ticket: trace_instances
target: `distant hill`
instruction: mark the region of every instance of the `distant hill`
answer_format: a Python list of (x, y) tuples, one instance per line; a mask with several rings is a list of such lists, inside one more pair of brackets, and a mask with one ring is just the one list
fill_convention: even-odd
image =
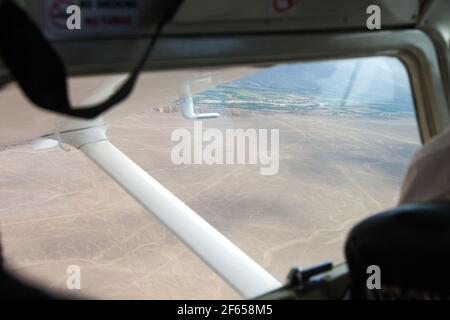
[(357, 106), (370, 106), (380, 108), (389, 112), (413, 112), (413, 103), (408, 76), (405, 68), (397, 59), (388, 57), (374, 57), (372, 58), (364, 58), (288, 64), (268, 68), (234, 82), (233, 86), (275, 91), (280, 91), (305, 95), (310, 95), (325, 101), (332, 101), (334, 107)]

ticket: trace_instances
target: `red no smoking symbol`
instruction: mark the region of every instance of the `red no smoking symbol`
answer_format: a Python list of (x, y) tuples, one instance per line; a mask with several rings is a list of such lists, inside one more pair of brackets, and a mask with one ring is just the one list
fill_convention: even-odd
[(292, 9), (298, 2), (298, 0), (272, 0), (272, 6), (274, 10), (275, 11), (279, 13), (283, 13), (288, 11)]
[(77, 3), (76, 2), (75, 0), (55, 0), (55, 1), (51, 3), (49, 10), (50, 10), (49, 15), (51, 21), (54, 26), (58, 28), (66, 28), (67, 12), (66, 12), (68, 7)]

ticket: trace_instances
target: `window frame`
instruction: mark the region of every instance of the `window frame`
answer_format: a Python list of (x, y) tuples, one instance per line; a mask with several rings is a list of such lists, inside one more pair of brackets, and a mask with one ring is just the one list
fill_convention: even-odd
[[(397, 57), (405, 66), (409, 75), (416, 109), (416, 115), (421, 137), (424, 144), (450, 124), (450, 111), (448, 97), (442, 75), (444, 66), (440, 65), (436, 48), (432, 40), (425, 32), (415, 29), (401, 29), (390, 31), (371, 31), (320, 33), (287, 33), (220, 35), (164, 36), (160, 38), (153, 54), (146, 63), (145, 71), (174, 69), (219, 67), (247, 65), (265, 67), (275, 64), (316, 60), (378, 56), (388, 56)], [(63, 57), (71, 75), (88, 74), (99, 72), (122, 72), (129, 69), (138, 58), (148, 42), (147, 38), (99, 40), (97, 45), (105, 49), (89, 55), (75, 55), (72, 49), (76, 47), (84, 52), (93, 46), (91, 42), (84, 40), (55, 43), (55, 47)], [(125, 53), (129, 58), (128, 62), (117, 62), (122, 60)]]

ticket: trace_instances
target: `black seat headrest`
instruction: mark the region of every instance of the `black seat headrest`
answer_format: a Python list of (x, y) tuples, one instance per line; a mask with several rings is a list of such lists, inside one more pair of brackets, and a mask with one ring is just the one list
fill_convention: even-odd
[[(350, 274), (352, 299), (448, 299), (450, 295), (450, 203), (421, 203), (401, 206), (367, 218), (352, 229), (348, 237), (345, 247), (345, 252)], [(380, 289), (367, 286), (368, 279), (377, 271), (369, 266), (379, 267)]]

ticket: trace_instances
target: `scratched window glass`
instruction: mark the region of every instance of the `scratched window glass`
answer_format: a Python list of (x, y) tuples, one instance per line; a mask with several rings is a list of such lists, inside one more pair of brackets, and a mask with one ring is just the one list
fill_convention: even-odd
[[(109, 125), (107, 134), (113, 144), (275, 277), (283, 282), (292, 266), (309, 266), (327, 260), (337, 263), (343, 261), (343, 244), (350, 228), (364, 217), (396, 205), (402, 180), (410, 159), (420, 145), (420, 140), (408, 75), (403, 65), (394, 57), (365, 58), (284, 64), (261, 68), (234, 68), (197, 71), (195, 76), (186, 71), (146, 72), (140, 78), (136, 89), (128, 100), (104, 116)], [(58, 148), (36, 150), (28, 143), (2, 148), (0, 153), (1, 201), (0, 217), (4, 264), (16, 274), (56, 293), (103, 298), (207, 299), (238, 298), (237, 294), (149, 212), (144, 209), (106, 174), (79, 151), (72, 147), (68, 153)], [(124, 75), (93, 77), (71, 79), (71, 95), (76, 102), (90, 101), (110, 93), (97, 83), (114, 83)], [(0, 91), (0, 104), (4, 105), (23, 101), (15, 85)], [(131, 107), (135, 114), (127, 115), (126, 109)]]

